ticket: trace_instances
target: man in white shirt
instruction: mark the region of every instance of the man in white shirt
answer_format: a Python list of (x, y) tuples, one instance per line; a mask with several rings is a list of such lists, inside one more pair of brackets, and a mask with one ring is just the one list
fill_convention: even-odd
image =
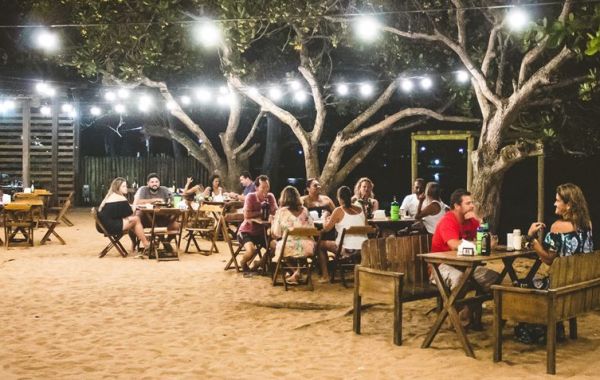
[(410, 218), (414, 218), (418, 211), (419, 199), (425, 197), (425, 180), (422, 178), (417, 178), (413, 185), (413, 193), (405, 197), (400, 207), (401, 210), (405, 210), (401, 213), (403, 218), (406, 214)]

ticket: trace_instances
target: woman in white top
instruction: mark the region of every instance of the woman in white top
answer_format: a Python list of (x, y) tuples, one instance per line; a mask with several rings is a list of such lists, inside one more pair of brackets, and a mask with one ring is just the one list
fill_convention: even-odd
[(415, 218), (422, 221), (428, 233), (433, 234), (439, 221), (442, 219), (447, 210), (447, 206), (441, 201), (440, 192), (440, 185), (436, 182), (428, 182), (425, 189), (424, 196), (419, 198), (419, 204)]
[[(346, 186), (341, 186), (337, 192), (337, 196), (340, 207), (335, 208), (331, 216), (327, 218), (323, 227), (323, 232), (327, 232), (331, 230), (335, 227), (337, 234), (336, 241), (321, 241), (320, 246), (320, 263), (323, 277), (318, 282), (329, 282), (329, 276), (327, 267), (328, 259), (328, 251), (337, 251), (341, 236), (342, 230), (354, 226), (366, 226), (366, 218), (362, 208), (352, 204), (352, 192), (350, 188)], [(343, 249), (348, 250), (360, 250), (363, 242), (368, 236), (359, 236), (349, 235), (344, 238)]]

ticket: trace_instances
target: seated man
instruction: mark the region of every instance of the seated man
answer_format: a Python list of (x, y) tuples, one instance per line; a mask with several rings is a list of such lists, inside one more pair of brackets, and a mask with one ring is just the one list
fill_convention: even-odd
[[(150, 173), (147, 177), (147, 185), (139, 188), (134, 196), (134, 205), (144, 205), (154, 203), (166, 203), (171, 198), (172, 194), (168, 188), (160, 185), (160, 180), (157, 173)], [(180, 226), (176, 221), (169, 218), (156, 220), (156, 226), (164, 227), (168, 227), (169, 230), (178, 230)], [(143, 214), (139, 209), (136, 214), (140, 217), (143, 227), (147, 228), (151, 227), (151, 221), (147, 214)], [(169, 246), (165, 246), (168, 250)]]
[(248, 264), (258, 252), (258, 244), (268, 249), (265, 239), (265, 231), (263, 225), (253, 222), (252, 219), (261, 218), (262, 208), (262, 203), (266, 201), (269, 205), (269, 214), (274, 215), (278, 207), (276, 200), (273, 194), (269, 192), (270, 188), (269, 178), (265, 175), (261, 175), (255, 180), (256, 192), (249, 193), (245, 198), (244, 207), (244, 220), (238, 230), (238, 240), (245, 250), (240, 263), (245, 274), (251, 272)]
[(414, 219), (418, 212), (418, 208), (420, 201), (425, 199), (425, 180), (422, 178), (417, 178), (413, 185), (413, 194), (408, 195), (404, 198), (400, 207), (401, 210), (404, 210), (404, 214), (401, 215), (401, 217), (407, 216)]
[(238, 200), (243, 202), (248, 194), (256, 191), (256, 187), (254, 181), (251, 177), (250, 173), (247, 171), (243, 171), (240, 175), (239, 179), (241, 184), (243, 188), (242, 194), (237, 194), (233, 192), (228, 193), (231, 198)]
[[(457, 189), (452, 194), (450, 199), (451, 203), (451, 210), (445, 214), (439, 222), (435, 230), (432, 240), (432, 252), (456, 251), (458, 247), (463, 239), (472, 241), (476, 239), (476, 231), (480, 224), (474, 213), (474, 205), (470, 193), (463, 189)], [(474, 270), (473, 279), (486, 290), (489, 290), (490, 286), (498, 282), (499, 277), (499, 273), (484, 267), (479, 266)], [(450, 265), (440, 264), (439, 269), (442, 278), (446, 284), (451, 290), (456, 287), (463, 273), (458, 269)], [(470, 320), (472, 322), (471, 327), (474, 329), (480, 328), (480, 316), (481, 304), (474, 307), (475, 318), (471, 317), (471, 312), (466, 305), (459, 314), (464, 325), (468, 325)]]

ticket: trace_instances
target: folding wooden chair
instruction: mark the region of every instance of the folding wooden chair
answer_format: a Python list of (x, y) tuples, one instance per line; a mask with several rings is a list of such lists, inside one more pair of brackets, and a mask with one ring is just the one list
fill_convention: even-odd
[(125, 249), (120, 241), (121, 238), (127, 234), (122, 232), (121, 233), (114, 235), (109, 234), (106, 229), (103, 225), (98, 217), (96, 208), (92, 208), (91, 212), (95, 222), (97, 230), (105, 236), (110, 241), (108, 245), (100, 252), (99, 257), (100, 258), (104, 257), (114, 246), (122, 257), (126, 257), (128, 254), (126, 249)]
[[(4, 211), (4, 223), (5, 241), (4, 243), (7, 250), (11, 245), (11, 243), (25, 243), (30, 246), (34, 246), (33, 235), (33, 230), (35, 223), (33, 216), (33, 211), (31, 205), (25, 204), (12, 203), (5, 206)], [(16, 237), (18, 233), (21, 233), (22, 238), (18, 239)]]
[[(58, 214), (58, 213), (62, 212), (65, 203), (68, 201), (71, 202), (68, 204), (73, 205), (74, 199), (74, 191), (71, 191), (66, 199), (63, 203), (62, 205), (58, 206), (49, 207), (46, 209), (50, 212), (54, 212)], [(66, 212), (62, 215), (61, 219), (64, 224), (68, 226), (74, 226), (73, 222), (68, 219), (67, 215), (66, 215), (70, 208), (70, 205)]]
[[(277, 263), (272, 279), (273, 286), (277, 286), (277, 278), (280, 273), (286, 292), (288, 289), (288, 284), (285, 280), (285, 276), (286, 270), (296, 270), (296, 268), (300, 268), (301, 277), (304, 270), (306, 273), (306, 280), (298, 285), (307, 285), (311, 291), (314, 289), (312, 281), (312, 263), (317, 252), (320, 239), (320, 231), (313, 227), (295, 227), (285, 231), (282, 240), (281, 253), (280, 251)], [(289, 236), (296, 237), (309, 237), (316, 238), (315, 246), (312, 257), (302, 256), (304, 257), (285, 257), (284, 254), (287, 241)]]
[(60, 224), (60, 221), (69, 208), (71, 204), (70, 200), (68, 198), (63, 205), (63, 209), (58, 213), (57, 217), (53, 220), (38, 220), (38, 227), (44, 227), (48, 229), (46, 233), (39, 244), (43, 245), (50, 240), (50, 234), (54, 235), (61, 243), (61, 244), (65, 245), (66, 243), (62, 238), (54, 229)]
[[(216, 244), (216, 240), (219, 234), (219, 230), (223, 224), (222, 216), (223, 214), (223, 206), (215, 205), (210, 205), (202, 204), (194, 214), (193, 219), (191, 217), (188, 223), (189, 225), (185, 228), (186, 232), (185, 238), (188, 240), (185, 249), (185, 253), (190, 253), (189, 250), (191, 244), (193, 241), (198, 253), (208, 256), (213, 253), (219, 253), (218, 248)], [(211, 247), (207, 250), (202, 250), (199, 245), (196, 237), (205, 239), (211, 242)], [(223, 232), (224, 236), (226, 233), (224, 230)]]
[(339, 243), (332, 262), (332, 267), (330, 275), (330, 282), (333, 283), (335, 278), (336, 271), (339, 271), (342, 283), (344, 287), (348, 287), (345, 276), (345, 271), (349, 271), (354, 274), (354, 267), (359, 264), (361, 259), (360, 250), (357, 250), (347, 255), (347, 251), (343, 247), (345, 237), (349, 235), (360, 236), (375, 235), (377, 232), (377, 228), (370, 226), (354, 226), (347, 229), (345, 227), (342, 231)]
[[(156, 208), (152, 214), (152, 224), (151, 228), (144, 229), (150, 243), (148, 250), (149, 258), (153, 255), (157, 261), (179, 261), (179, 252), (183, 228), (186, 222), (187, 212), (179, 209), (167, 208)], [(166, 219), (170, 220), (169, 224), (175, 221), (178, 225), (177, 229), (170, 229), (167, 227), (156, 226), (157, 219)], [(174, 249), (171, 244), (172, 236), (176, 240)], [(169, 250), (169, 245), (172, 249), (171, 255), (165, 255)]]

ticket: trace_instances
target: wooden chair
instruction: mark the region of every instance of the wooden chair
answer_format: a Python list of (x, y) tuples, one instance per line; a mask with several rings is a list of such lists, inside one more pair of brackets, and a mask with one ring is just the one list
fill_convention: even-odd
[(74, 226), (73, 222), (68, 219), (67, 214), (74, 202), (74, 191), (71, 191), (68, 196), (65, 200), (62, 205), (50, 207), (48, 207), (48, 211), (52, 213), (58, 213), (62, 212), (63, 209), (66, 202), (69, 201), (70, 206), (68, 207), (66, 212), (62, 215), (61, 220), (65, 225), (70, 226)]
[(429, 252), (431, 243), (429, 235), (411, 235), (400, 237), (390, 236), (384, 239), (370, 239), (364, 242), (361, 251), (361, 263), (355, 267), (353, 330), (358, 335), (361, 331), (361, 309), (362, 299), (365, 295), (387, 303), (394, 303), (393, 343), (400, 346), (402, 342), (402, 303), (436, 297), (440, 303), (438, 288), (430, 283), (426, 263), (416, 255)]
[(600, 251), (590, 253), (556, 258), (550, 268), (550, 286), (548, 290), (531, 289), (497, 285), (492, 286), (495, 306), (494, 313), (494, 346), (493, 361), (497, 362), (502, 360), (502, 329), (505, 320), (509, 319), (515, 321), (542, 324), (547, 326), (546, 340), (547, 360), (547, 374), (556, 374), (556, 323), (569, 320), (569, 334), (572, 339), (577, 339), (577, 316), (596, 310), (600, 305)]
[[(219, 253), (216, 241), (218, 237), (219, 231), (222, 226), (223, 206), (215, 205), (210, 205), (202, 204), (196, 212), (193, 213), (193, 218), (189, 218), (188, 226), (185, 227), (186, 233), (185, 238), (188, 240), (185, 249), (185, 253), (189, 253), (189, 247), (193, 241), (198, 253), (208, 256), (213, 253)], [(196, 237), (205, 239), (211, 242), (211, 247), (207, 250), (202, 250), (199, 245)]]
[[(33, 231), (35, 223), (33, 215), (33, 210), (30, 205), (26, 204), (11, 203), (4, 207), (4, 218), (3, 218), (5, 238), (4, 244), (7, 250), (14, 243), (25, 243), (30, 246), (34, 246), (34, 238)], [(19, 232), (24, 237), (18, 241), (16, 237)]]
[(347, 229), (345, 227), (342, 231), (338, 248), (333, 259), (330, 277), (330, 282), (333, 283), (335, 278), (335, 273), (339, 270), (341, 281), (344, 287), (348, 287), (345, 276), (345, 271), (350, 270), (348, 271), (354, 272), (354, 268), (361, 260), (360, 250), (347, 254), (347, 250), (343, 248), (344, 241), (347, 236), (362, 236), (375, 235), (377, 232), (377, 228), (370, 226), (354, 226)]
[[(295, 270), (299, 267), (302, 275), (302, 271), (306, 271), (306, 281), (304, 281), (302, 285), (307, 285), (311, 291), (314, 289), (312, 281), (312, 263), (317, 252), (320, 239), (320, 231), (313, 227), (296, 227), (285, 230), (282, 240), (281, 251), (279, 254), (275, 270), (274, 269), (272, 280), (273, 286), (277, 286), (277, 278), (280, 273), (286, 292), (288, 289), (288, 284), (285, 280), (285, 274), (286, 270)], [(312, 257), (285, 257), (284, 254), (287, 241), (289, 237), (310, 237), (316, 239), (315, 246)]]
[(60, 224), (60, 221), (69, 208), (71, 204), (70, 200), (68, 198), (63, 205), (63, 209), (58, 213), (57, 217), (53, 220), (38, 220), (38, 226), (44, 227), (48, 229), (41, 241), (40, 244), (43, 245), (50, 239), (50, 235), (54, 235), (61, 243), (61, 244), (65, 245), (66, 243), (62, 238), (54, 229)]
[(99, 258), (103, 258), (113, 247), (116, 248), (119, 253), (122, 257), (127, 257), (128, 253), (120, 241), (121, 238), (127, 234), (123, 232), (115, 235), (109, 234), (98, 217), (96, 208), (94, 207), (91, 211), (93, 217), (96, 225), (97, 230), (109, 239), (109, 243), (99, 254)]
[[(147, 251), (150, 258), (153, 254), (157, 261), (179, 261), (179, 252), (183, 228), (186, 222), (187, 212), (179, 209), (165, 208), (159, 208), (153, 210), (152, 217), (152, 226), (143, 230), (151, 243)], [(167, 227), (156, 226), (157, 219), (167, 219), (177, 223), (179, 227), (176, 229), (170, 229)], [(175, 240), (175, 246), (172, 255), (164, 255), (168, 250), (166, 247), (170, 246), (170, 241), (173, 236)]]

